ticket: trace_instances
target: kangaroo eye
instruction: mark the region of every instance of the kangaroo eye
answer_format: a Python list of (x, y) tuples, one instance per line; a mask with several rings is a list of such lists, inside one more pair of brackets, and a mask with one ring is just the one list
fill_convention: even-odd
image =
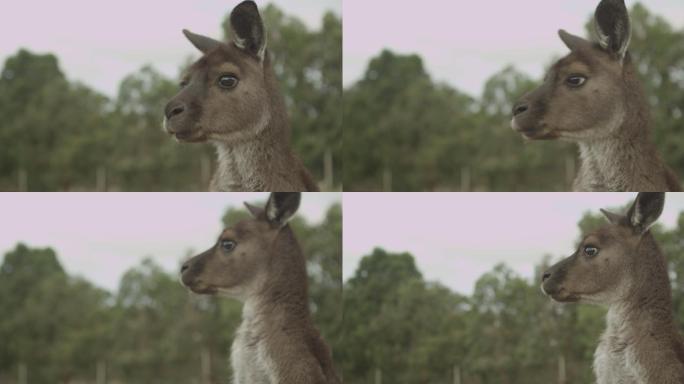
[(229, 240), (221, 240), (221, 242), (220, 244), (222, 249), (226, 252), (230, 252), (235, 249), (235, 248), (237, 244), (235, 241)]
[(597, 255), (599, 253), (599, 249), (597, 247), (591, 246), (585, 246), (584, 249), (584, 253), (588, 256), (592, 257)]
[(218, 81), (218, 85), (222, 88), (227, 89), (231, 89), (237, 86), (238, 82), (239, 82), (238, 78), (232, 75), (224, 75), (220, 77)]
[(588, 77), (581, 75), (571, 75), (567, 77), (565, 81), (568, 86), (573, 87), (579, 87), (583, 85), (586, 81)]

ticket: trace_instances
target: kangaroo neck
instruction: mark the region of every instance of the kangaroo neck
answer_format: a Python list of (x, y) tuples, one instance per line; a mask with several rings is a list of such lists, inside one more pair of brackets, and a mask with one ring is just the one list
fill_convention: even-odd
[(304, 329), (310, 323), (310, 314), (308, 306), (308, 296), (305, 283), (301, 286), (298, 281), (290, 282), (281, 281), (276, 276), (276, 281), (266, 281), (263, 287), (250, 296), (246, 298), (243, 308), (243, 321), (257, 328), (255, 331), (273, 329), (287, 331)]
[(284, 128), (279, 126), (278, 122), (270, 121), (256, 136), (234, 143), (216, 142), (218, 162), (217, 169), (212, 180), (210, 189), (214, 191), (269, 191), (279, 182), (288, 177), (288, 173), (294, 167), (293, 156), (289, 147), (289, 140), (279, 133)]
[[(666, 332), (671, 332), (674, 328), (674, 319), (672, 311), (672, 297), (666, 262), (665, 258), (651, 234), (647, 233), (641, 238), (637, 253), (638, 262), (630, 267), (632, 271), (632, 279), (621, 298), (610, 305), (607, 318), (609, 329), (619, 333), (642, 335), (646, 334), (661, 335)], [(642, 261), (649, 260), (648, 264)]]
[(665, 174), (663, 165), (649, 137), (648, 127), (641, 125), (640, 119), (632, 119), (628, 118), (616, 132), (606, 137), (579, 142), (581, 165), (580, 174), (575, 184), (575, 189), (590, 191), (660, 191), (667, 190)]

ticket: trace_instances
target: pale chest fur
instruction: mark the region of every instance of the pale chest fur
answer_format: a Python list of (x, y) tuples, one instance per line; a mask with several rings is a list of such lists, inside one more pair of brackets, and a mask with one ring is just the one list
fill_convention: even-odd
[(218, 166), (210, 184), (210, 191), (305, 191), (306, 187), (300, 175), (301, 164), (294, 160), (292, 155), (285, 153), (276, 154), (257, 145), (242, 144), (235, 147), (230, 147), (217, 143)]
[(618, 305), (611, 308), (606, 315), (606, 328), (600, 339), (594, 358), (594, 369), (598, 384), (646, 384), (644, 370), (637, 357), (634, 337), (631, 333), (625, 313), (626, 309)]
[(233, 384), (276, 384), (273, 380), (275, 376), (273, 360), (267, 352), (266, 340), (260, 336), (252, 321), (245, 319), (239, 327), (234, 341), (231, 348), (231, 361), (233, 372)]
[(210, 187), (210, 191), (266, 191), (267, 187), (263, 181), (265, 176), (260, 174), (253, 160), (255, 154), (251, 152), (256, 150), (249, 147), (237, 148), (231, 148), (220, 144), (217, 145), (218, 167), (212, 179)]
[(639, 151), (634, 151), (630, 145), (616, 140), (605, 140), (601, 142), (595, 142), (590, 145), (586, 144), (579, 144), (581, 166), (573, 186), (574, 191), (664, 191), (668, 189), (663, 166), (659, 160)]
[(597, 384), (644, 384), (646, 383), (643, 373), (643, 369), (636, 357), (634, 347), (629, 345), (618, 336), (606, 331), (602, 336), (599, 344), (595, 352), (594, 361), (594, 370), (597, 380)]

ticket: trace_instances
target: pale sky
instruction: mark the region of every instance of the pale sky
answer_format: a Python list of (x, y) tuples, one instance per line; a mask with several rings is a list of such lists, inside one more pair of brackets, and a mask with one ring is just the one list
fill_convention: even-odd
[[(5, 4), (0, 14), (0, 64), (4, 64), (7, 57), (13, 55), (22, 47), (38, 53), (55, 53), (59, 58), (61, 67), (70, 80), (78, 80), (109, 96), (115, 95), (120, 82), (125, 76), (138, 70), (147, 63), (171, 78), (176, 78), (180, 67), (189, 56), (198, 57), (198, 53), (187, 41), (180, 31), (184, 28), (216, 38), (222, 38), (221, 24), (226, 16), (240, 0), (205, 0), (197, 1), (163, 0), (123, 0), (111, 1), (65, 0), (56, 1), (40, 0), (21, 0)], [(319, 28), (322, 15), (329, 10), (341, 15), (341, 0), (256, 0), (259, 7), (273, 3), (286, 13), (297, 17), (313, 28)]]
[[(147, 255), (169, 272), (176, 271), (187, 253), (204, 251), (213, 245), (222, 229), (221, 219), (229, 206), (243, 207), (243, 201), (264, 204), (268, 197), (268, 193), (4, 193), (0, 199), (0, 260), (21, 241), (31, 247), (52, 247), (68, 273), (82, 276), (98, 286), (115, 291), (125, 270), (138, 265)], [(304, 193), (298, 213), (311, 223), (320, 223), (331, 204), (341, 201), (341, 193)]]
[[(585, 23), (592, 14), (599, 0), (518, 0), (514, 1), (492, 0), (467, 1), (463, 0), (426, 0), (418, 1), (372, 0), (368, 1), (350, 0), (343, 3), (344, 85), (348, 86), (362, 76), (370, 59), (378, 55), (384, 47), (402, 54), (417, 53), (421, 55), (429, 72), (436, 80), (445, 82), (473, 96), (480, 96), (486, 79), (510, 64), (536, 79), (540, 78), (546, 66), (553, 57), (563, 56), (568, 52), (556, 34), (559, 28), (583, 36)], [(663, 16), (677, 28), (684, 28), (684, 0), (643, 0), (650, 12)], [(637, 1), (627, 0), (626, 4), (630, 8)]]
[[(615, 208), (633, 202), (636, 193), (345, 193), (343, 203), (344, 210), (343, 277), (346, 282), (353, 275), (362, 256), (369, 255), (376, 246), (392, 252), (409, 252), (414, 255), (418, 267), (428, 281), (437, 281), (460, 293), (471, 294), (477, 279), (503, 261), (522, 277), (533, 278), (534, 268), (546, 253), (557, 259), (572, 254), (579, 234), (577, 224), (584, 212), (598, 213), (600, 208)], [(659, 222), (669, 228), (673, 228), (680, 212), (684, 210), (684, 194), (668, 193), (665, 208)]]

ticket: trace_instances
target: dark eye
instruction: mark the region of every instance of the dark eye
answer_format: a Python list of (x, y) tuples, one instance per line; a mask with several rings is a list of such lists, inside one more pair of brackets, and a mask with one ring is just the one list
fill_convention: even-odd
[(229, 240), (221, 240), (220, 244), (222, 249), (226, 252), (230, 252), (235, 249), (235, 248), (237, 244), (235, 241)]
[(599, 250), (597, 247), (591, 246), (590, 247), (589, 245), (584, 247), (584, 252), (587, 256), (592, 257), (596, 256), (599, 252)]
[(224, 75), (219, 78), (218, 82), (219, 86), (225, 89), (231, 89), (235, 87), (238, 83), (239, 82), (238, 78), (232, 75)]
[(567, 77), (565, 81), (568, 86), (573, 87), (579, 87), (583, 85), (586, 81), (588, 77), (581, 75), (571, 75)]

